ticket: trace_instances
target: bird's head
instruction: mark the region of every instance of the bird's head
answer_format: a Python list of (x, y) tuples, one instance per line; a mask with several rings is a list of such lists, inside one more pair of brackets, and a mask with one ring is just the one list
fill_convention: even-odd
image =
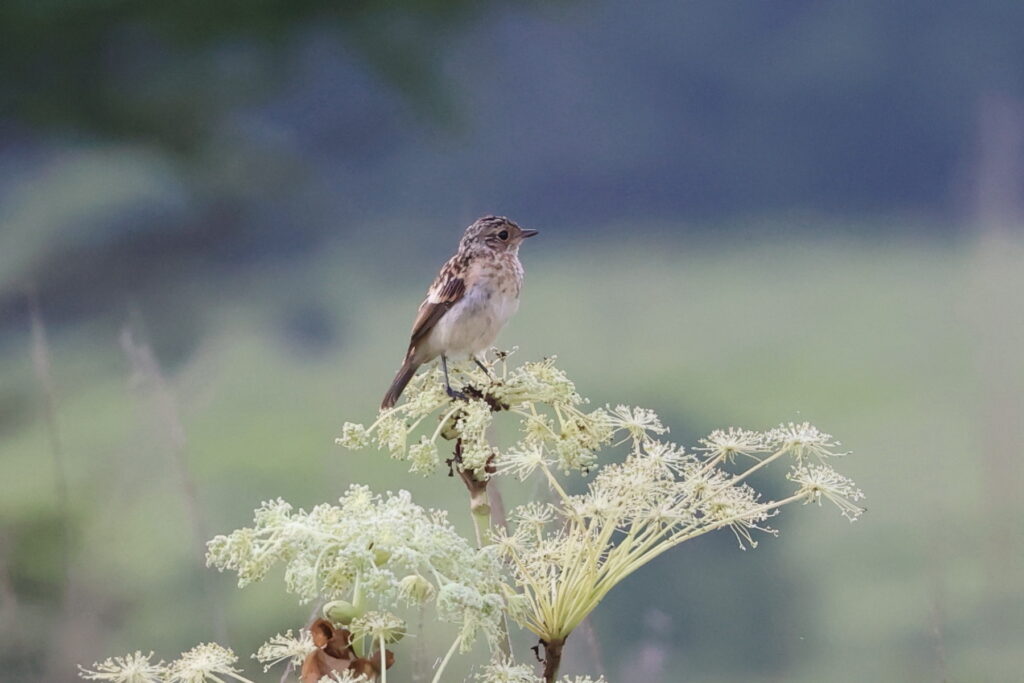
[(516, 252), (523, 240), (538, 234), (538, 230), (522, 229), (514, 222), (504, 217), (498, 216), (485, 216), (478, 219), (465, 230), (460, 246), (460, 250), (473, 251), (482, 248), (497, 252), (508, 251)]

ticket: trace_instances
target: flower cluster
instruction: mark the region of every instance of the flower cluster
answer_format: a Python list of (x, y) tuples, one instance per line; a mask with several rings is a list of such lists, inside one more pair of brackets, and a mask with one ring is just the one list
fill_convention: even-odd
[(123, 657), (114, 657), (94, 664), (92, 669), (80, 668), (81, 677), (90, 680), (107, 681), (113, 683), (223, 683), (224, 676), (246, 683), (252, 682), (242, 676), (234, 666), (238, 658), (231, 650), (213, 643), (201, 644), (190, 650), (181, 654), (179, 658), (169, 663), (152, 662), (153, 654), (144, 655), (139, 651)]
[(166, 680), (167, 666), (162, 660), (155, 663), (151, 661), (154, 655), (152, 651), (146, 656), (140, 650), (136, 652), (122, 657), (113, 657), (93, 664), (93, 669), (79, 667), (81, 677), (90, 680), (109, 681), (113, 683), (157, 683)]
[(321, 596), (334, 601), (325, 609), (336, 623), (351, 624), (352, 632), (378, 637), (385, 624), (394, 631), (401, 630), (396, 617), (386, 611), (403, 605), (433, 603), (440, 619), (461, 625), (463, 647), (468, 648), (480, 632), (493, 642), (500, 636), (499, 624), (504, 610), (502, 568), (494, 548), (476, 549), (453, 529), (444, 512), (428, 511), (412, 502), (408, 492), (378, 496), (362, 486), (352, 486), (336, 505), (321, 504), (309, 511), (295, 510), (282, 499), (265, 503), (255, 512), (254, 525), (209, 541), (207, 563), (221, 570), (237, 571), (240, 587), (263, 578), (274, 565), (284, 564), (286, 588), (306, 601)]
[(726, 430), (715, 430), (708, 436), (700, 440), (701, 446), (695, 450), (704, 452), (710, 460), (720, 463), (726, 461), (733, 463), (737, 454), (760, 461), (762, 454), (783, 450), (790, 454), (801, 465), (812, 458), (823, 464), (827, 459), (842, 456), (847, 454), (834, 450), (841, 444), (830, 435), (822, 432), (809, 423), (794, 423), (790, 422), (764, 432), (733, 428)]
[[(528, 452), (513, 455), (506, 466), (521, 477), (540, 470), (558, 496), (556, 505), (531, 503), (513, 510), (513, 530), (495, 532), (495, 543), (502, 548), (520, 592), (520, 600), (509, 600), (510, 615), (546, 643), (561, 643), (616, 584), (657, 556), (683, 542), (712, 531), (729, 527), (743, 548), (756, 546), (755, 531), (775, 533), (765, 522), (789, 503), (831, 501), (852, 521), (863, 511), (855, 503), (864, 496), (851, 482), (823, 462), (835, 454), (833, 439), (809, 425), (786, 425), (764, 432), (734, 429), (716, 431), (701, 441), (701, 447), (690, 452), (672, 443), (653, 438), (661, 424), (653, 413), (633, 411), (634, 428), (628, 430), (635, 446), (623, 462), (601, 466), (584, 494), (568, 496), (552, 471), (553, 461)], [(746, 480), (756, 472), (779, 461), (790, 463), (789, 479), (799, 487), (782, 500), (764, 500)], [(744, 467), (735, 472), (735, 456), (745, 456)], [(819, 460), (821, 464), (807, 465), (808, 458)], [(613, 411), (625, 421), (626, 412)]]
[[(554, 357), (509, 368), (509, 352), (499, 353), (488, 373), (474, 366), (461, 368), (452, 374), (462, 379), (467, 401), (453, 401), (443, 392), (443, 377), (437, 368), (417, 375), (405, 390), (405, 403), (383, 411), (369, 427), (347, 421), (335, 443), (352, 450), (375, 445), (395, 458), (408, 461), (412, 472), (422, 474), (434, 473), (440, 462), (438, 439), (461, 439), (461, 469), (470, 470), (482, 481), (495, 471), (526, 477), (542, 459), (564, 473), (594, 469), (597, 451), (622, 439), (638, 442), (652, 434), (664, 434), (667, 430), (652, 411), (622, 406), (586, 410), (587, 401), (578, 394), (572, 381), (556, 366)], [(496, 412), (506, 411), (520, 419), (520, 439), (501, 450), (486, 438)]]
[(863, 513), (863, 509), (855, 503), (864, 498), (863, 492), (857, 488), (853, 481), (825, 465), (795, 467), (787, 477), (801, 485), (799, 492), (805, 496), (805, 503), (816, 502), (820, 505), (822, 497), (836, 505), (844, 516), (854, 522)]
[[(543, 679), (537, 676), (529, 665), (517, 665), (511, 659), (502, 658), (493, 661), (474, 675), (474, 680), (478, 683), (543, 683)], [(603, 676), (595, 679), (589, 676), (564, 676), (557, 683), (608, 683)]]
[(288, 629), (287, 633), (275, 635), (260, 647), (252, 657), (264, 665), (264, 673), (273, 666), (280, 663), (286, 663), (294, 667), (300, 666), (309, 654), (317, 647), (314, 643), (309, 630), (301, 630), (298, 636), (293, 635), (292, 631)]

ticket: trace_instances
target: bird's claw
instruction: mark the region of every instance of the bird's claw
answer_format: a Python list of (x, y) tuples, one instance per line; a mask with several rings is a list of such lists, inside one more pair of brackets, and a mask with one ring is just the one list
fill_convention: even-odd
[(446, 392), (449, 397), (455, 400), (460, 400), (467, 401), (470, 399), (463, 393), (455, 390), (450, 387), (446, 387)]

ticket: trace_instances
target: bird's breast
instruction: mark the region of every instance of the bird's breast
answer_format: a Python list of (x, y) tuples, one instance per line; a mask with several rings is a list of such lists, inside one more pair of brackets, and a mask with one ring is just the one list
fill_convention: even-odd
[(518, 288), (503, 285), (500, 279), (480, 278), (466, 292), (462, 298), (438, 321), (430, 342), (442, 352), (450, 354), (477, 354), (487, 350), (494, 342), (499, 332), (518, 308)]

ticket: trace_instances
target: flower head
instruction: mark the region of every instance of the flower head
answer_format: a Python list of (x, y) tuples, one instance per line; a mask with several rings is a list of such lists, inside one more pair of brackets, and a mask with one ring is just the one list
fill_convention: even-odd
[(564, 406), (576, 405), (583, 400), (577, 393), (574, 384), (563, 371), (555, 366), (556, 357), (552, 356), (538, 362), (527, 362), (506, 373), (501, 383), (493, 390), (494, 397), (507, 405), (516, 406), (528, 403), (541, 403)]
[(433, 473), (436, 469), (440, 460), (437, 446), (435, 441), (430, 440), (426, 436), (422, 436), (419, 442), (409, 448), (410, 471), (425, 476)]
[(370, 679), (365, 674), (357, 673), (351, 670), (345, 670), (340, 672), (335, 671), (320, 678), (317, 683), (370, 683)]
[(863, 492), (857, 488), (853, 481), (825, 465), (815, 465), (794, 468), (787, 477), (791, 480), (801, 485), (796, 494), (806, 496), (806, 502), (817, 502), (819, 506), (823, 497), (838, 507), (843, 515), (852, 522), (857, 520), (865, 510), (855, 503), (864, 498)]
[(710, 459), (733, 462), (737, 454), (755, 459), (759, 459), (757, 454), (766, 452), (765, 436), (759, 432), (731, 427), (726, 430), (716, 430), (699, 441), (702, 445), (698, 450), (704, 451)]
[(654, 411), (647, 409), (618, 405), (611, 411), (610, 418), (612, 423), (618, 428), (625, 429), (633, 439), (636, 444), (645, 439), (649, 434), (665, 434), (669, 430), (661, 422), (659, 417)]
[(510, 474), (523, 481), (535, 472), (538, 468), (546, 465), (550, 467), (555, 461), (548, 456), (542, 445), (533, 445), (523, 448), (516, 448), (502, 454), (497, 466), (497, 474)]
[(556, 518), (556, 510), (551, 504), (533, 501), (518, 507), (514, 510), (512, 516), (515, 522), (521, 525), (538, 530), (542, 529)]
[(673, 443), (651, 440), (645, 444), (644, 453), (648, 462), (666, 476), (673, 474), (681, 474), (689, 463), (693, 462), (694, 458), (686, 453), (684, 449)]
[(294, 636), (292, 631), (288, 629), (287, 633), (275, 635), (262, 645), (252, 657), (264, 665), (265, 672), (278, 663), (287, 662), (298, 667), (309, 653), (316, 647), (308, 631), (300, 631), (299, 636)]
[(342, 436), (335, 440), (337, 444), (349, 449), (360, 449), (369, 446), (370, 442), (369, 434), (367, 430), (363, 425), (350, 422), (345, 422), (343, 426)]
[(766, 440), (772, 448), (785, 451), (791, 454), (799, 465), (803, 465), (807, 459), (814, 458), (823, 463), (827, 458), (842, 456), (846, 453), (835, 452), (835, 448), (841, 445), (838, 441), (833, 440), (832, 436), (822, 432), (812, 425), (806, 422), (797, 424), (792, 422), (787, 424), (783, 424), (767, 433)]
[(494, 660), (474, 675), (474, 680), (480, 683), (541, 683), (542, 680), (535, 675), (530, 665), (516, 665), (510, 657)]
[(350, 625), (350, 629), (355, 639), (367, 637), (376, 642), (382, 639), (387, 643), (397, 642), (405, 635), (406, 631), (405, 621), (393, 614), (388, 612), (371, 611), (353, 620)]
[(214, 643), (207, 643), (198, 645), (190, 650), (183, 653), (179, 658), (168, 665), (166, 679), (167, 683), (204, 683), (208, 681), (219, 681), (218, 675), (228, 676), (240, 681), (248, 681), (240, 675), (240, 670), (233, 667), (238, 658), (232, 650)]
[(757, 530), (776, 535), (776, 531), (760, 524), (774, 514), (758, 502), (758, 493), (748, 485), (730, 485), (719, 489), (702, 501), (702, 506), (707, 518), (716, 525), (728, 527), (733, 533), (741, 548), (745, 550), (748, 545), (754, 549), (759, 543), (753, 538), (752, 531)]
[(79, 668), (79, 674), (82, 678), (91, 680), (108, 681), (112, 683), (162, 683), (168, 669), (162, 660), (156, 663), (151, 662), (154, 652), (144, 655), (140, 650), (126, 656), (109, 658), (101, 662), (93, 663), (93, 669)]

